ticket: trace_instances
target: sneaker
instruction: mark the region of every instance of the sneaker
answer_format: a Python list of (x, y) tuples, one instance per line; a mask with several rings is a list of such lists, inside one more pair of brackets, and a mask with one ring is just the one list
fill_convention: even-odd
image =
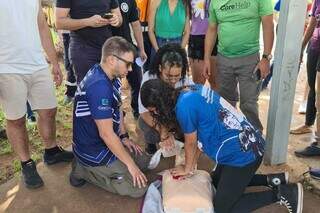
[(310, 168), (309, 171), (310, 176), (315, 179), (318, 180), (320, 180), (320, 169), (316, 169)]
[(52, 165), (61, 162), (71, 162), (73, 160), (74, 156), (73, 152), (64, 150), (63, 148), (59, 146), (60, 151), (57, 153), (53, 155), (49, 155), (45, 153), (44, 154), (44, 163), (48, 164), (46, 165)]
[(86, 182), (87, 181), (76, 176), (75, 171), (77, 164), (77, 162), (75, 158), (72, 163), (72, 168), (71, 172), (69, 176), (69, 180), (70, 184), (74, 187), (79, 187), (83, 186)]
[(299, 114), (306, 114), (307, 101), (303, 101), (300, 105), (298, 111)]
[(295, 155), (298, 157), (307, 157), (320, 156), (320, 148), (314, 143), (313, 143), (309, 146), (308, 146), (302, 150), (295, 151)]
[(301, 184), (302, 183), (297, 183), (293, 184), (281, 185), (279, 187), (279, 204), (285, 206), (287, 209), (289, 213), (302, 213), (303, 205), (303, 188)]
[(267, 177), (268, 186), (272, 188), (275, 187), (276, 187), (282, 184), (288, 184), (289, 178), (289, 173), (287, 172), (283, 172), (285, 173), (268, 174)]
[(146, 144), (145, 151), (147, 154), (151, 155), (155, 154), (157, 150), (157, 146), (154, 144)]
[(25, 184), (27, 188), (32, 189), (38, 188), (44, 185), (42, 178), (39, 175), (37, 171), (35, 162), (33, 161), (31, 161), (26, 164), (26, 165), (22, 167), (22, 175), (24, 183)]
[(63, 105), (68, 105), (72, 103), (74, 99), (74, 98), (66, 95), (64, 96)]
[(290, 134), (294, 134), (296, 135), (303, 134), (312, 133), (312, 126), (309, 126), (303, 125), (299, 127), (298, 127), (295, 129), (290, 130)]

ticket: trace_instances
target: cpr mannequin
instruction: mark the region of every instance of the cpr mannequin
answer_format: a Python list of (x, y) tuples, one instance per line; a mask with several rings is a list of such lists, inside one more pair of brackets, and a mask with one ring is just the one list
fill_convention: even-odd
[[(181, 180), (176, 179), (172, 176), (168, 170), (164, 172), (162, 180), (163, 200), (164, 211), (167, 213), (213, 213), (213, 192), (211, 182), (211, 178), (208, 172), (201, 170), (195, 170), (194, 175), (188, 178)], [(181, 150), (180, 154), (176, 156), (176, 165), (180, 165), (184, 163), (184, 150)]]

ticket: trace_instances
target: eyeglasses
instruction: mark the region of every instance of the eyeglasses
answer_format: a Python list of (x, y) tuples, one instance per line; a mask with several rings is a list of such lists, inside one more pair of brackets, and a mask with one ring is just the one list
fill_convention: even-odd
[(119, 60), (125, 63), (127, 68), (128, 68), (132, 67), (133, 63), (133, 62), (128, 61), (114, 54), (112, 55), (117, 58)]

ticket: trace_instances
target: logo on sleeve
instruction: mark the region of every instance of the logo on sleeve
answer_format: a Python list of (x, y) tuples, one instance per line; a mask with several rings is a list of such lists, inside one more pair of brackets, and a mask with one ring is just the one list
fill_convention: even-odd
[(120, 7), (123, 12), (126, 13), (128, 12), (129, 8), (128, 4), (124, 2), (122, 3), (121, 3)]
[(109, 106), (109, 100), (107, 99), (101, 99), (101, 105), (104, 106)]

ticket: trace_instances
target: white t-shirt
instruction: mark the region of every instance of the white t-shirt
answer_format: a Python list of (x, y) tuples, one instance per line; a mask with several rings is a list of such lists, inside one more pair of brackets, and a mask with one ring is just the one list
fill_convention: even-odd
[[(188, 77), (186, 77), (186, 78), (179, 81), (175, 84), (175, 88), (179, 88), (180, 87), (189, 85), (193, 85), (195, 83)], [(144, 73), (143, 76), (141, 84), (141, 87), (146, 81), (150, 80), (159, 78), (158, 77), (158, 76), (154, 74), (149, 74), (149, 71), (148, 71)], [(139, 113), (141, 114), (148, 111), (142, 104), (141, 100), (140, 91), (139, 93), (138, 101)]]
[(38, 13), (41, 8), (39, 5), (39, 0), (1, 0), (0, 3), (0, 73), (30, 74), (48, 67), (44, 54), (44, 52), (41, 43), (38, 25)]

